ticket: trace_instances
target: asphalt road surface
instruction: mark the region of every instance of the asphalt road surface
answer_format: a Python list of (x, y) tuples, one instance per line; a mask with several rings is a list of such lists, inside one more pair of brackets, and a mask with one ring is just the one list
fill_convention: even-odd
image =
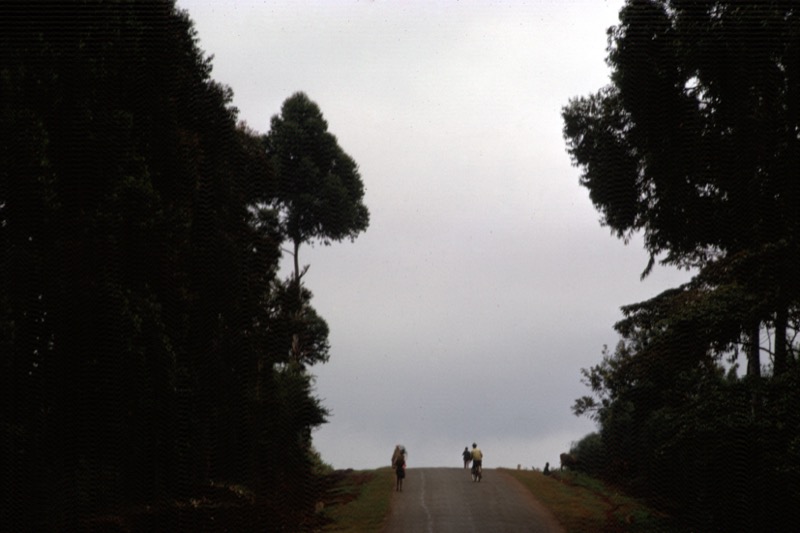
[(468, 470), (456, 468), (409, 468), (407, 472), (402, 492), (393, 493), (391, 511), (384, 532), (389, 533), (406, 532), (435, 533), (458, 532), (525, 532), (560, 533), (564, 531), (549, 511), (538, 502), (522, 485), (509, 475), (499, 470), (485, 469), (482, 482), (473, 482)]

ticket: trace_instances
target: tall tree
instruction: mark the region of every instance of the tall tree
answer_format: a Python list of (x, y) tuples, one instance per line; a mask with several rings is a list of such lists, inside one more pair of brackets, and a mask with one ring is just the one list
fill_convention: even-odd
[(310, 293), (304, 292), (301, 279), (307, 267), (300, 271), (299, 250), (302, 243), (320, 241), (326, 245), (347, 238), (352, 240), (369, 225), (369, 211), (363, 202), (364, 188), (356, 163), (339, 145), (335, 136), (328, 131), (328, 126), (318, 106), (303, 93), (298, 91), (282, 104), (281, 114), (272, 117), (270, 130), (265, 139), (277, 182), (277, 191), (272, 206), (279, 214), (281, 229), (291, 242), (294, 265), (293, 279), (287, 283), (294, 289), (296, 300), (291, 320), (294, 324), (291, 352), (296, 363), (304, 364), (327, 359), (327, 341), (321, 344), (316, 340), (321, 332), (327, 336), (327, 326), (309, 305)]
[(367, 228), (369, 223), (369, 211), (363, 202), (364, 188), (356, 163), (339, 145), (335, 136), (328, 131), (328, 126), (318, 106), (303, 93), (298, 91), (284, 102), (280, 114), (273, 117), (266, 141), (277, 179), (278, 187), (275, 203), (281, 214), (281, 222), (288, 239), (293, 243), (294, 271), (295, 281), (301, 278), (298, 254), (301, 243), (320, 241), (326, 244), (348, 238), (353, 239)]

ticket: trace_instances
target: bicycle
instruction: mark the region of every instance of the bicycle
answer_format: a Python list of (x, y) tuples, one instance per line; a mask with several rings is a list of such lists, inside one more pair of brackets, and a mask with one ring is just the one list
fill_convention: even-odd
[(475, 464), (475, 461), (473, 461), (473, 465), (472, 467), (471, 474), (473, 482), (480, 482), (482, 478), (482, 465), (480, 464)]

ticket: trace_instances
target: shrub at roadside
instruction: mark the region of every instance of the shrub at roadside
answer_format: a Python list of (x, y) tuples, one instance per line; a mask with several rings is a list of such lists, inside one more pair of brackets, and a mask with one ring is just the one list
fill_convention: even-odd
[(350, 470), (333, 472), (330, 478), (333, 482), (322, 505), (322, 513), (328, 522), (324, 531), (336, 531), (353, 532), (376, 531), (381, 529), (388, 514), (394, 481), (394, 472), (390, 467), (375, 470), (359, 471)]
[(598, 480), (582, 473), (566, 472), (553, 472), (549, 477), (535, 471), (506, 470), (506, 472), (518, 480), (546, 507), (550, 510), (567, 532), (604, 531), (647, 532), (657, 531), (667, 533), (676, 533), (682, 530), (669, 517), (650, 508), (641, 502), (622, 494)]

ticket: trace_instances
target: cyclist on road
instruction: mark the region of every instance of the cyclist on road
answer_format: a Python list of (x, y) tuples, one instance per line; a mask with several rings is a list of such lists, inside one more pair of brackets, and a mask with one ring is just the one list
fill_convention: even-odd
[(471, 456), (472, 462), (472, 470), (473, 478), (478, 477), (479, 479), (482, 474), (482, 465), (483, 453), (476, 443), (473, 443), (472, 446)]

